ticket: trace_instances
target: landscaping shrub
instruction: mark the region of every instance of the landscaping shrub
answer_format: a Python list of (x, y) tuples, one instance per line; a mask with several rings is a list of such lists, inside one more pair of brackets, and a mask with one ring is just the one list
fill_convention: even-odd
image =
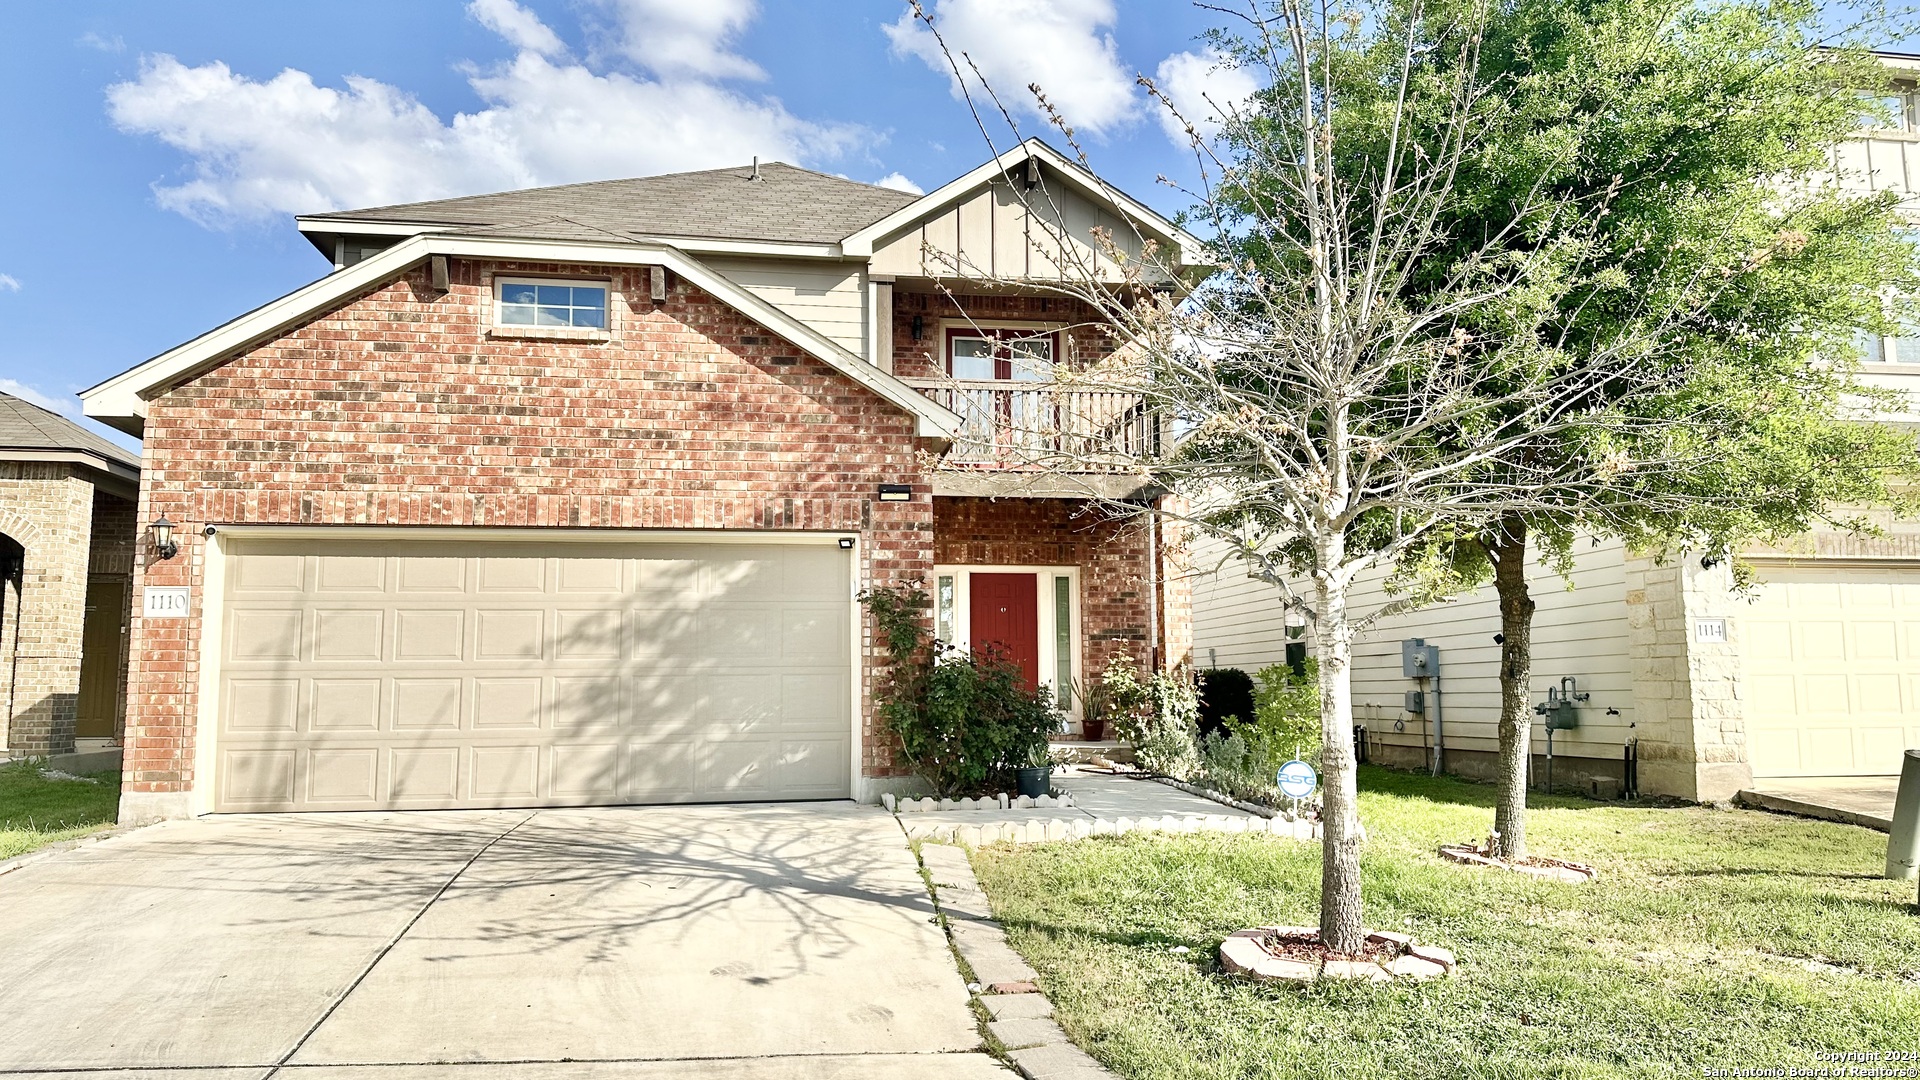
[(1198, 727), (1202, 738), (1213, 733), (1226, 731), (1226, 718), (1233, 717), (1250, 723), (1256, 717), (1254, 680), (1243, 670), (1235, 668), (1210, 668), (1199, 672), (1199, 706)]
[(891, 665), (877, 692), (877, 708), (899, 740), (905, 761), (943, 797), (964, 797), (1013, 789), (1013, 770), (1036, 761), (1045, 762), (1048, 739), (1063, 728), (1064, 718), (1047, 689), (1025, 690), (1017, 667), (997, 656), (968, 653), (935, 643), (928, 629), (929, 596), (916, 585), (866, 590), (858, 597), (874, 619)]
[(1191, 671), (1159, 672), (1144, 680), (1129, 657), (1115, 655), (1101, 676), (1118, 736), (1133, 746), (1137, 764), (1150, 771), (1184, 780), (1198, 774), (1200, 767), (1197, 744), (1199, 704), (1197, 691)]
[(1255, 720), (1251, 741), (1259, 741), (1270, 754), (1278, 755), (1274, 767), (1296, 756), (1318, 766), (1322, 739), (1317, 660), (1308, 658), (1299, 674), (1285, 663), (1262, 668), (1256, 675)]

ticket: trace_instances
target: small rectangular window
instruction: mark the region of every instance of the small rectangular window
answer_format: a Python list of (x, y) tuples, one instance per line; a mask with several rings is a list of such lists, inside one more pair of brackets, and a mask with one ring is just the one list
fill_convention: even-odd
[(935, 636), (939, 641), (949, 644), (958, 644), (955, 640), (955, 626), (956, 588), (954, 575), (939, 575), (937, 583), (936, 614), (936, 625)]
[(606, 329), (608, 325), (608, 287), (603, 283), (584, 283), (531, 280), (502, 280), (497, 284), (496, 325), (510, 327), (538, 327)]
[(1056, 574), (1054, 581), (1055, 675), (1056, 700), (1060, 708), (1067, 709), (1071, 703), (1072, 655), (1071, 577)]

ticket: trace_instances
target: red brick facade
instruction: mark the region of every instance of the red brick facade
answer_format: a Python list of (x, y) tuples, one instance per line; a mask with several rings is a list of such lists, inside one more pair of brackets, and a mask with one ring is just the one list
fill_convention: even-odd
[[(1061, 297), (1021, 296), (995, 293), (952, 296), (944, 293), (896, 292), (893, 304), (893, 372), (905, 378), (935, 378), (945, 376), (943, 323), (963, 325), (1027, 324), (1063, 327), (1062, 361), (1076, 367), (1085, 367), (1113, 353), (1114, 341), (1090, 306)], [(916, 341), (913, 335), (914, 319), (920, 319), (921, 337)]]
[[(1062, 501), (933, 500), (913, 416), (682, 280), (662, 305), (650, 301), (646, 269), (451, 261), (449, 292), (434, 291), (423, 266), (152, 399), (146, 424), (146, 465), (139, 522), (165, 515), (179, 526), (181, 553), (172, 560), (142, 559), (141, 585), (192, 585), (195, 610), (184, 620), (134, 621), (124, 790), (149, 793), (189, 791), (194, 779), (206, 523), (832, 530), (862, 536), (862, 587), (926, 577), (937, 559), (1083, 565), (1089, 667), (1117, 649), (1147, 659), (1148, 608), (1144, 531), (1109, 523), (1083, 530)], [(492, 277), (497, 273), (611, 279), (614, 294), (608, 331), (502, 332), (491, 328)], [(870, 695), (863, 694), (862, 774), (897, 776), (890, 738), (877, 731)], [(906, 482), (915, 490), (907, 504), (875, 501), (878, 484)], [(869, 631), (864, 660), (869, 688), (876, 660)]]

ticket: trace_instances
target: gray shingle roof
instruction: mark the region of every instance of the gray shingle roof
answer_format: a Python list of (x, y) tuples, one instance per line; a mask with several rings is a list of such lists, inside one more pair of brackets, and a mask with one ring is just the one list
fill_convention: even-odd
[(15, 396), (0, 393), (0, 456), (10, 450), (44, 451), (63, 450), (87, 453), (136, 468), (140, 466), (139, 456), (57, 414)]
[(440, 225), (462, 233), (484, 231), (486, 235), (554, 239), (633, 239), (639, 237), (691, 237), (810, 243), (835, 243), (912, 202), (916, 196), (774, 162), (759, 165), (759, 180), (751, 179), (752, 166), (540, 188), (306, 216), (306, 220), (374, 221)]

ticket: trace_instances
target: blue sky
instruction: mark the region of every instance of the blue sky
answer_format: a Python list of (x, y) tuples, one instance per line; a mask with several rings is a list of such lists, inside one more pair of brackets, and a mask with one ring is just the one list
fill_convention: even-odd
[[(74, 393), (329, 271), (329, 265), (293, 228), (290, 214), (513, 187), (734, 164), (757, 154), (873, 182), (893, 175), (929, 189), (985, 159), (983, 138), (916, 36), (902, 31), (904, 0), (710, 0), (336, 1), (320, 4), (105, 0), (16, 6), (0, 39), (0, 100), (34, 105), (1, 110), (0, 234), (0, 388), (78, 411)], [(1153, 182), (1181, 158), (1130, 80), (1180, 53), (1200, 53), (1205, 14), (1175, 0), (1042, 0), (1052, 20), (1016, 36), (1003, 12), (1025, 0), (946, 0), (942, 18), (994, 70), (1063, 87), (1104, 174), (1166, 210), (1182, 200)]]
[[(935, 187), (987, 157), (981, 134), (902, 0), (349, 0), (292, 4), (205, 0), (97, 0), (10, 6), (0, 53), (0, 143), (0, 389), (76, 414), (74, 393), (328, 272), (329, 264), (292, 228), (292, 214), (495, 190), (778, 159), (867, 181)], [(950, 40), (968, 50), (1032, 132), (1048, 133), (1028, 111), (1027, 82), (1039, 81), (1084, 135), (1097, 170), (1153, 206), (1173, 212), (1186, 200), (1154, 181), (1191, 165), (1132, 79), (1146, 71), (1188, 104), (1245, 93), (1245, 75), (1216, 70), (1198, 36), (1216, 17), (1181, 0), (928, 0)]]

